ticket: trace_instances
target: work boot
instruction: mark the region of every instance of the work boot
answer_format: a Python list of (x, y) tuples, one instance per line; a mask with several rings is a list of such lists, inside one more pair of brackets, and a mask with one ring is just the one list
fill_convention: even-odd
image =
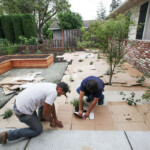
[(1, 133), (0, 134), (0, 144), (6, 144), (7, 143), (8, 135), (8, 131), (6, 131)]

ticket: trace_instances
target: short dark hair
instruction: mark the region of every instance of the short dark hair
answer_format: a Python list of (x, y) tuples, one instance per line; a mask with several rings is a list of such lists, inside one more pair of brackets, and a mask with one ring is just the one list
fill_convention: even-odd
[(86, 87), (88, 91), (93, 92), (97, 91), (98, 89), (98, 83), (94, 80), (88, 80), (86, 84)]
[(57, 85), (62, 88), (65, 96), (67, 97), (66, 93), (69, 92), (70, 92), (68, 84), (67, 84), (64, 82), (59, 82)]

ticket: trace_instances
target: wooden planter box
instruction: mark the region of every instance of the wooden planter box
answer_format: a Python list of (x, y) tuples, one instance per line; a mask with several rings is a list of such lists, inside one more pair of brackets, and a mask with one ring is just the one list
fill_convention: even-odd
[(4, 58), (8, 59), (0, 63), (0, 74), (1, 74), (8, 71), (9, 70), (13, 68), (48, 68), (54, 61), (54, 56), (52, 54), (48, 55), (44, 54), (46, 55), (42, 54), (38, 55), (37, 54), (35, 55), (9, 55), (0, 57), (0, 58)]

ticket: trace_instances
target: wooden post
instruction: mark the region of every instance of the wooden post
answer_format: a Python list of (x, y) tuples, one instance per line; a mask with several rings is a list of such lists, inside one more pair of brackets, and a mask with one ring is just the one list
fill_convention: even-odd
[(64, 30), (62, 30), (62, 48), (64, 48)]

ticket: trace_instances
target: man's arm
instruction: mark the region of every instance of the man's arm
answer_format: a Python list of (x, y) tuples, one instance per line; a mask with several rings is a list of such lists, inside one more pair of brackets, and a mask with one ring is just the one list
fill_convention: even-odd
[[(54, 122), (58, 125), (58, 127), (62, 128), (63, 126), (60, 120), (59, 122), (56, 115), (55, 107), (54, 103), (52, 106), (44, 102), (43, 107), (43, 116), (48, 122), (49, 120), (51, 124), (52, 123), (54, 118)], [(53, 117), (52, 119), (51, 117), (51, 113)]]
[(80, 91), (79, 102), (79, 116), (81, 116), (82, 118), (83, 112), (82, 112), (83, 100), (84, 92), (82, 91)]
[(85, 112), (84, 118), (85, 120), (88, 116), (89, 118), (89, 115), (92, 110), (95, 106), (97, 102), (99, 99), (100, 98), (94, 98), (94, 99), (86, 113)]
[(43, 110), (42, 114), (44, 118), (48, 121), (52, 120), (51, 119), (51, 110), (50, 112), (51, 106), (50, 105), (44, 102), (43, 106)]

